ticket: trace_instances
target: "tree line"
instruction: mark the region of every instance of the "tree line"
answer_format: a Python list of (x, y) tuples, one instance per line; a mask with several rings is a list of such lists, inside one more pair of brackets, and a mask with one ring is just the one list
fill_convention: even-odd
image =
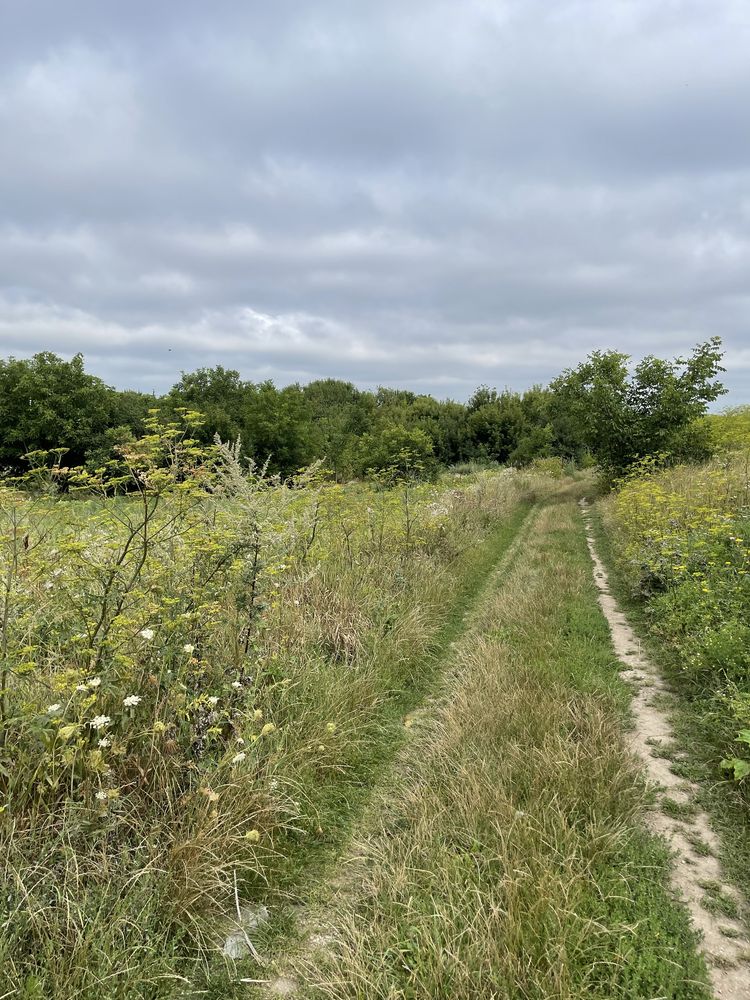
[(28, 468), (28, 454), (38, 450), (66, 449), (65, 464), (98, 467), (111, 458), (117, 445), (142, 434), (148, 414), (156, 408), (169, 421), (186, 409), (200, 411), (205, 418), (199, 433), (208, 444), (218, 434), (223, 441), (240, 440), (244, 457), (286, 476), (320, 458), (338, 480), (391, 470), (417, 470), (428, 476), (438, 468), (468, 462), (526, 465), (535, 459), (553, 456), (578, 464), (596, 463), (618, 474), (643, 456), (658, 453), (676, 460), (700, 460), (712, 451), (709, 425), (699, 419), (712, 401), (725, 391), (717, 376), (723, 370), (721, 342), (715, 337), (697, 346), (689, 357), (668, 361), (649, 356), (633, 368), (627, 355), (618, 351), (593, 352), (586, 361), (563, 372), (547, 386), (536, 385), (523, 392), (479, 386), (465, 404), (391, 387), (365, 391), (346, 381), (329, 378), (278, 388), (270, 381), (253, 382), (220, 365), (185, 374), (161, 397), (135, 391), (115, 389), (87, 371), (81, 354), (67, 360), (47, 351), (26, 359), (0, 359), (0, 471), (18, 473)]

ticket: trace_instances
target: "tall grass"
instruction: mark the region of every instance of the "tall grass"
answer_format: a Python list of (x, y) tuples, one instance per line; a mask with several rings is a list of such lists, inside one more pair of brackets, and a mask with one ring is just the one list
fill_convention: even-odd
[(430, 1000), (437, 998), (579, 998), (708, 997), (704, 974), (686, 914), (670, 899), (667, 850), (643, 831), (640, 814), (645, 795), (637, 767), (626, 752), (621, 728), (628, 695), (617, 678), (608, 633), (592, 590), (590, 565), (574, 504), (543, 508), (498, 587), (456, 652), (454, 671), (438, 709), (412, 728), (412, 737), (349, 857), (345, 876), (318, 916), (316, 940), (304, 942), (294, 970), (304, 997)]
[(0, 838), (4, 890), (0, 904), (0, 995), (53, 998), (153, 998), (184, 994), (200, 982), (215, 956), (237, 893), (252, 900), (294, 876), (295, 867), (336, 818), (336, 801), (367, 782), (374, 722), (416, 678), (441, 626), (484, 539), (549, 482), (539, 477), (484, 472), (439, 485), (404, 483), (392, 489), (326, 484), (313, 469), (286, 484), (240, 468), (232, 448), (200, 449), (184, 427), (163, 427), (154, 419), (145, 438), (126, 449), (117, 467), (92, 474), (53, 466), (52, 475), (0, 490), (0, 717)]

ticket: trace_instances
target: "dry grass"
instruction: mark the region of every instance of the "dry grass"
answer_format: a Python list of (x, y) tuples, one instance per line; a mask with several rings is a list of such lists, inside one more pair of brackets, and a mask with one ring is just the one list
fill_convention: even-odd
[(415, 723), (389, 783), (372, 806), (341, 880), (312, 925), (329, 942), (319, 949), (304, 942), (293, 963), (303, 996), (332, 999), (402, 1000), (546, 998), (705, 997), (703, 973), (685, 915), (670, 899), (666, 886), (666, 851), (643, 832), (639, 816), (644, 794), (638, 770), (623, 748), (622, 719), (625, 695), (616, 677), (606, 628), (596, 606), (581, 530), (573, 504), (544, 507), (510, 570), (486, 603), (456, 652), (451, 680), (437, 709)]
[[(1, 837), (4, 892), (0, 905), (0, 995), (57, 1000), (155, 1000), (205, 986), (222, 963), (215, 950), (222, 915), (231, 909), (236, 878), (244, 899), (258, 899), (292, 885), (317, 852), (333, 849), (374, 777), (374, 767), (392, 753), (394, 708), (405, 693), (416, 699), (435, 667), (434, 654), (440, 631), (483, 556), (481, 544), (514, 518), (529, 495), (550, 492), (553, 484), (545, 479), (483, 473), (456, 489), (425, 487), (412, 511), (415, 519), (406, 537), (400, 493), (380, 494), (360, 487), (330, 490), (331, 515), (308, 545), (311, 503), (293, 490), (285, 497), (278, 534), (292, 551), (270, 550), (266, 564), (287, 563), (284, 575), (266, 579), (263, 611), (254, 618), (247, 670), (242, 666), (244, 708), (233, 717), (229, 743), (192, 756), (190, 737), (178, 745), (169, 728), (153, 738), (136, 727), (130, 755), (112, 760), (119, 795), (101, 806), (90, 781), (33, 813), (10, 807), (2, 815)], [(237, 606), (241, 607), (243, 579), (233, 580), (233, 591), (206, 612), (212, 642), (205, 666), (230, 690), (233, 675), (221, 665), (240, 644)], [(166, 604), (175, 594), (170, 582), (180, 569), (161, 553), (154, 571)], [(239, 733), (254, 750), (240, 768), (230, 766)], [(30, 753), (17, 764), (31, 774), (38, 763)], [(184, 639), (176, 636), (160, 660), (181, 650)], [(275, 729), (251, 744), (267, 721)], [(182, 573), (182, 586), (188, 601), (189, 574)], [(39, 704), (53, 700), (42, 691)], [(77, 508), (84, 527), (87, 511)], [(255, 706), (263, 718), (252, 721)], [(150, 595), (151, 576), (142, 592)]]

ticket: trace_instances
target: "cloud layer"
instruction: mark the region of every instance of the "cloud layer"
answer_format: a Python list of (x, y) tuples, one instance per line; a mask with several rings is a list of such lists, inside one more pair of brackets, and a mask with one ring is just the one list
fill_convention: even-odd
[(327, 0), (317, 4), (171, 0), (162, 3), (28, 0), (5, 18), (0, 37), (0, 132), (5, 138), (0, 183), (0, 352), (24, 355), (38, 350), (83, 351), (92, 369), (116, 385), (162, 391), (184, 370), (218, 363), (282, 383), (330, 375), (370, 384), (406, 385), (463, 399), (479, 381), (519, 387), (547, 379), (594, 348), (614, 347), (632, 353), (681, 353), (716, 332), (725, 338), (733, 402), (750, 399), (750, 127), (750, 8), (744, 0), (464, 0), (384, 0), (376, 5)]

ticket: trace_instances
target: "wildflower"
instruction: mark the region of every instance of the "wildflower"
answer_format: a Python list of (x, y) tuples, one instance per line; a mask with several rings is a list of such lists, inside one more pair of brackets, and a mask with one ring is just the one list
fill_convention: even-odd
[(87, 681), (86, 686), (93, 689), (98, 688), (101, 684), (101, 677), (95, 677)]
[(260, 840), (260, 833), (257, 829), (253, 829), (246, 832), (245, 837), (249, 842), (254, 843), (258, 843)]
[(53, 585), (52, 581), (49, 580), (44, 582), (44, 589), (49, 590), (53, 589)]
[(183, 644), (183, 651), (188, 654), (192, 654), (195, 649), (194, 645), (189, 643)]
[(335, 722), (330, 722), (326, 724), (326, 729), (328, 733), (334, 733), (337, 727)]
[(138, 633), (142, 638), (148, 641), (152, 640), (155, 634), (154, 630), (149, 628), (144, 628)]
[(47, 714), (55, 714), (61, 710), (61, 704), (57, 703), (47, 706)]
[(90, 728), (97, 730), (101, 729), (107, 725), (111, 722), (111, 717), (104, 715), (100, 715), (94, 717), (89, 723)]
[(153, 730), (156, 733), (162, 733), (166, 731), (166, 725), (163, 721), (159, 720), (154, 723)]
[(126, 697), (123, 701), (123, 705), (126, 707), (134, 707), (138, 705), (142, 699), (140, 696), (134, 694)]
[(107, 792), (103, 790), (99, 790), (96, 794), (96, 799), (100, 801), (105, 801), (109, 798)]
[(240, 763), (246, 759), (246, 753), (240, 750), (232, 759), (232, 764), (236, 764)]
[(262, 710), (258, 709), (256, 709), (253, 714), (253, 717), (254, 721), (258, 721), (262, 720), (263, 716), (263, 714)]
[(98, 741), (98, 747), (104, 749), (105, 749), (111, 746), (111, 740), (108, 738), (103, 738)]
[(84, 692), (88, 690), (88, 688), (86, 684), (80, 684), (76, 686), (75, 690), (79, 692)]
[(270, 722), (264, 725), (261, 731), (261, 735), (267, 735), (272, 733), (276, 731), (276, 727), (274, 723)]
[(269, 786), (272, 791), (275, 791), (278, 787), (279, 784), (277, 779), (272, 779), (270, 782), (270, 786)]
[(238, 689), (242, 687), (242, 685), (240, 681), (234, 680), (236, 681), (233, 681), (231, 686), (236, 689)]
[(237, 737), (236, 739), (236, 743), (242, 747), (245, 743), (245, 739), (241, 737)]
[(209, 705), (212, 707), (216, 706), (219, 700), (218, 696), (209, 696), (207, 700)]

